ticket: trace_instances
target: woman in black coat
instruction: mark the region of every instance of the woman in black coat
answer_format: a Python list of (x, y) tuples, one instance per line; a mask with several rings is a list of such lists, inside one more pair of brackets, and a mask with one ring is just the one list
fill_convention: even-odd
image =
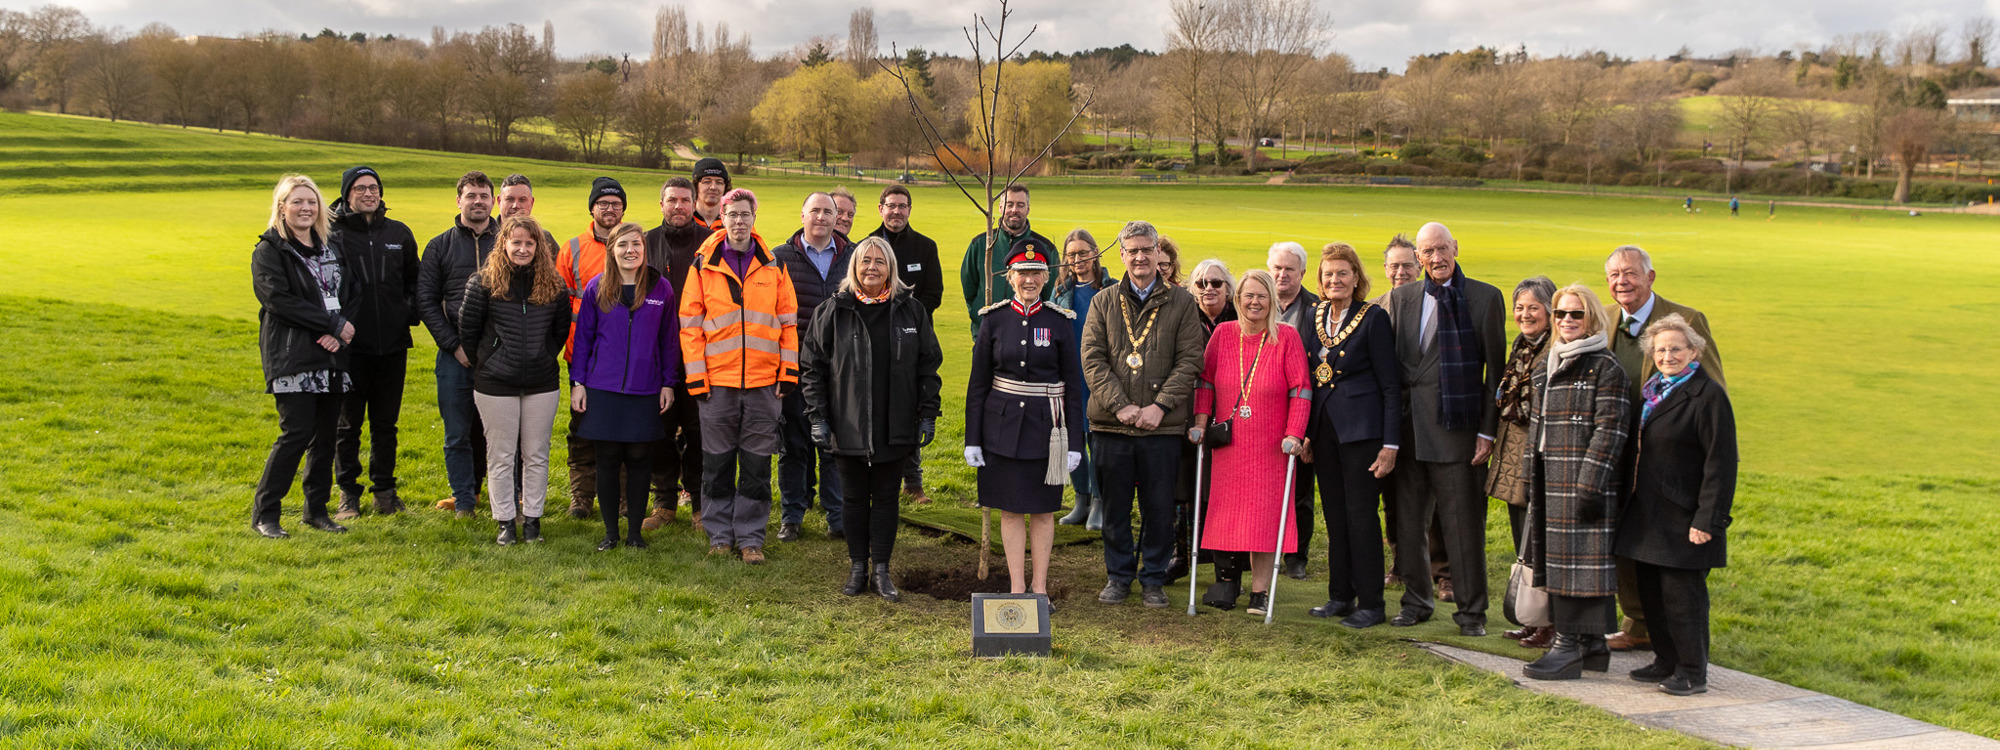
[(1326, 520), (1330, 570), (1328, 602), (1309, 611), (1314, 617), (1342, 617), (1341, 624), (1358, 630), (1385, 622), (1382, 528), (1377, 513), (1383, 478), (1394, 468), (1401, 437), (1402, 405), (1399, 365), (1394, 346), (1394, 333), (1386, 312), (1366, 301), (1370, 285), (1357, 252), (1348, 244), (1335, 242), (1323, 247), (1319, 271), (1321, 303), (1312, 313), (1314, 331), (1303, 332), (1314, 395), (1308, 441)]
[(1638, 446), (1628, 502), (1619, 527), (1615, 553), (1633, 562), (1644, 612), (1652, 628), (1653, 663), (1629, 673), (1634, 680), (1660, 682), (1660, 690), (1677, 696), (1706, 692), (1709, 633), (1708, 572), (1726, 565), (1726, 531), (1730, 524), (1738, 461), (1733, 411), (1725, 389), (1702, 371), (1699, 360), (1708, 343), (1679, 315), (1670, 315), (1648, 326), (1640, 344), (1658, 370), (1643, 386)]
[(839, 291), (821, 306), (801, 341), (801, 389), (814, 443), (834, 456), (843, 494), (843, 516), (851, 568), (843, 594), (857, 597), (871, 585), (884, 600), (900, 600), (889, 570), (899, 519), (899, 484), (911, 454), (932, 442), (940, 409), (942, 355), (927, 309), (898, 277), (894, 249), (882, 237), (867, 237), (855, 248)]
[(259, 302), (260, 351), (267, 392), (274, 395), (282, 435), (273, 444), (254, 496), (253, 529), (269, 539), (289, 536), (279, 524), (282, 498), (292, 486), (302, 456), (306, 463), (304, 520), (307, 525), (332, 533), (348, 530), (327, 516), (332, 483), (335, 429), (343, 394), (353, 389), (346, 372), (346, 348), (356, 330), (342, 313), (352, 296), (338, 254), (327, 241), (329, 219), (314, 181), (302, 175), (287, 175), (275, 186), (270, 222), (252, 253), (253, 290)]
[[(528, 216), (506, 218), (499, 228), (499, 245), (489, 255), (483, 267), (468, 280), (458, 331), (473, 372), (474, 399), (486, 436), (489, 492), (493, 517), (499, 524), (498, 545), (510, 545), (518, 541), (539, 542), (546, 495), (549, 452), (554, 418), (561, 401), (559, 357), (567, 340), (572, 316), (566, 291), (555, 264), (555, 254), (539, 224)], [(614, 537), (597, 548), (601, 551), (617, 544)], [(514, 474), (517, 460), (522, 470), (518, 483)]]

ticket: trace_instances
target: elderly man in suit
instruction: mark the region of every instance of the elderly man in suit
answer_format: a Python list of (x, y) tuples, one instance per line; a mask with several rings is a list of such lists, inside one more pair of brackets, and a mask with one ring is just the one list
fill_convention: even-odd
[[(1300, 243), (1286, 241), (1273, 244), (1267, 252), (1267, 268), (1277, 285), (1278, 309), (1278, 322), (1291, 326), (1300, 333), (1302, 340), (1310, 337), (1313, 313), (1320, 301), (1319, 297), (1307, 289), (1306, 279), (1310, 276), (1317, 282), (1317, 264), (1308, 262), (1306, 251)], [(1293, 517), (1298, 541), (1297, 552), (1284, 555), (1283, 574), (1301, 580), (1308, 578), (1308, 550), (1312, 541), (1315, 523), (1315, 477), (1308, 466), (1296, 478)]]
[[(1395, 471), (1400, 507), (1395, 528), (1397, 564), (1404, 572), (1425, 570), (1429, 563), (1428, 527), (1435, 515), (1442, 525), (1447, 557), (1453, 573), (1457, 611), (1453, 616), (1463, 636), (1484, 636), (1488, 602), (1485, 557), (1486, 501), (1482, 477), (1498, 427), (1496, 391), (1505, 367), (1505, 296), (1494, 286), (1468, 278), (1458, 264), (1459, 246), (1446, 226), (1433, 222), (1420, 228), (1415, 242), (1423, 280), (1396, 288), (1389, 294), (1387, 309), (1396, 334), (1396, 350), (1406, 404), (1402, 444)], [(1433, 613), (1432, 586), (1427, 576), (1406, 577), (1401, 611), (1390, 624), (1405, 627), (1427, 621)]]
[[(1701, 358), (1701, 370), (1719, 386), (1726, 387), (1719, 349), (1704, 314), (1693, 308), (1667, 300), (1653, 291), (1656, 275), (1649, 253), (1635, 245), (1625, 245), (1615, 249), (1606, 260), (1605, 271), (1613, 301), (1604, 305), (1607, 319), (1615, 321), (1611, 344), (1612, 352), (1627, 372), (1633, 409), (1644, 403), (1641, 385), (1657, 371), (1651, 357), (1640, 349), (1640, 337), (1648, 324), (1678, 313), (1708, 344)], [(1609, 637), (1606, 642), (1614, 651), (1650, 650), (1651, 641), (1640, 599), (1637, 573), (1627, 561), (1620, 557), (1618, 571), (1618, 602), (1626, 616), (1619, 632)], [(1627, 455), (1635, 455), (1635, 447), (1628, 447)], [(1639, 431), (1634, 429), (1632, 439), (1637, 440)]]

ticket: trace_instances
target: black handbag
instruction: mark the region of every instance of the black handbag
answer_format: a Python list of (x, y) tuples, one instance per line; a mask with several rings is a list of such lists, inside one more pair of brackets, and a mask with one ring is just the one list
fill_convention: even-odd
[(1204, 431), (1202, 444), (1212, 450), (1228, 446), (1233, 439), (1232, 428), (1232, 419), (1213, 423)]

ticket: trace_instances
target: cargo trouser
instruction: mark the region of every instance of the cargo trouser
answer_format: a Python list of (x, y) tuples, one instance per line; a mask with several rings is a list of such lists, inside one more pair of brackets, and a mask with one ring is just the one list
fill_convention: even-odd
[(729, 546), (739, 549), (763, 547), (770, 517), (771, 497), (771, 461), (780, 441), (780, 401), (774, 386), (746, 390), (716, 386), (704, 397), (699, 409), (703, 447), (702, 522), (712, 546)]

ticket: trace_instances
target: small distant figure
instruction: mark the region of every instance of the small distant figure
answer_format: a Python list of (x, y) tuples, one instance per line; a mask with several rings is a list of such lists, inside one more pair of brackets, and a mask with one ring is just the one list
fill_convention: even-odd
[(1771, 220), (1775, 218), (1775, 212), (1776, 204), (1774, 199), (1769, 201), (1768, 206), (1767, 221)]
[(1908, 216), (1914, 217), (1918, 217), (1922, 216), (1921, 211), (1913, 209), (1908, 212)]
[(1692, 198), (1690, 194), (1689, 196), (1684, 197), (1684, 212), (1689, 213), (1693, 213), (1694, 211)]
[(1729, 203), (1730, 214), (1733, 218), (1739, 215), (1740, 205), (1740, 199), (1736, 196), (1732, 196)]

